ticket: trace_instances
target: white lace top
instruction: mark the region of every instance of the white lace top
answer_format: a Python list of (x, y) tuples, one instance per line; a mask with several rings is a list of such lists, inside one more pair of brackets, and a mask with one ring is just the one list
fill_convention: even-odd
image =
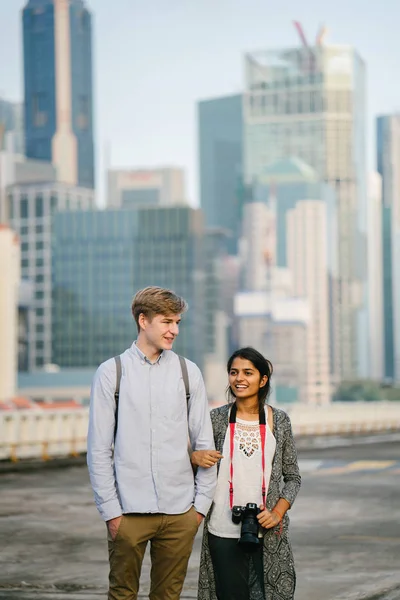
[[(249, 502), (257, 503), (258, 507), (262, 502), (262, 460), (259, 421), (247, 421), (237, 418), (236, 421), (233, 460), (234, 475), (233, 480), (234, 495), (233, 500), (234, 505), (244, 506)], [(229, 474), (230, 458), (229, 454), (230, 442), (230, 430), (228, 426), (223, 449), (223, 456), (221, 460), (216, 491), (211, 515), (208, 527), (209, 532), (219, 537), (232, 538), (240, 538), (241, 523), (237, 525), (232, 522), (229, 498)], [(268, 490), (273, 458), (275, 453), (276, 442), (267, 422), (266, 427), (265, 456), (265, 483)]]

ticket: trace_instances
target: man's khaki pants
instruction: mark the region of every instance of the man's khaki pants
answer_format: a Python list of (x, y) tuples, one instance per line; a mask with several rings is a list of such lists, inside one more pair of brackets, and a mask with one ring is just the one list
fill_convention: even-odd
[(128, 514), (123, 516), (114, 542), (108, 534), (109, 559), (110, 565), (108, 600), (136, 600), (138, 596), (141, 567), (147, 544), (150, 540), (151, 546), (150, 552), (151, 558), (151, 579), (150, 600), (179, 600), (187, 570), (188, 563), (198, 527), (196, 510), (192, 507), (187, 513), (175, 515), (157, 514)]

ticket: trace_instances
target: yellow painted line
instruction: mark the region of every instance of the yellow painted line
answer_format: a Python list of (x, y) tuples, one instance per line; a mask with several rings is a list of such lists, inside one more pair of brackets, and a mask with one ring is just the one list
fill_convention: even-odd
[(339, 474), (363, 471), (375, 470), (379, 470), (386, 469), (396, 464), (398, 461), (356, 461), (346, 465), (324, 469), (321, 469), (315, 472), (316, 474), (321, 475)]
[(395, 465), (397, 461), (393, 460), (389, 461), (357, 461), (349, 464), (348, 466), (350, 471), (361, 470), (384, 469), (389, 467)]
[(319, 476), (323, 475), (340, 474), (348, 472), (348, 467), (347, 465), (345, 466), (328, 468), (324, 469), (317, 470), (312, 474)]
[(343, 536), (339, 536), (338, 539), (350, 541), (368, 541), (389, 542), (400, 543), (400, 537), (389, 537), (369, 536), (355, 535), (353, 536), (349, 535), (345, 535)]

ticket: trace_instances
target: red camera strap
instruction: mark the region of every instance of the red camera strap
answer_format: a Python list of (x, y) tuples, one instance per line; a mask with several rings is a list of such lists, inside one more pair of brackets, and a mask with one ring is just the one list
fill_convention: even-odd
[[(234, 495), (233, 482), (233, 476), (234, 472), (233, 465), (234, 443), (234, 438), (236, 422), (236, 418), (237, 408), (235, 402), (232, 407), (229, 420), (230, 440), (230, 476), (229, 487), (230, 509), (232, 509), (234, 505), (233, 499)], [(262, 502), (264, 507), (266, 507), (266, 496), (265, 473), (265, 451), (266, 431), (265, 410), (260, 414), (259, 423), (261, 443), (262, 461)]]

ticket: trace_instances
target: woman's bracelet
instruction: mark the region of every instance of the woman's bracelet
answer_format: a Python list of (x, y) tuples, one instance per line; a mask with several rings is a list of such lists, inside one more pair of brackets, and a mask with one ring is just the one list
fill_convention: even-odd
[(283, 516), (280, 512), (280, 511), (275, 508), (273, 508), (271, 512), (275, 512), (279, 517), (281, 522), (283, 520)]

